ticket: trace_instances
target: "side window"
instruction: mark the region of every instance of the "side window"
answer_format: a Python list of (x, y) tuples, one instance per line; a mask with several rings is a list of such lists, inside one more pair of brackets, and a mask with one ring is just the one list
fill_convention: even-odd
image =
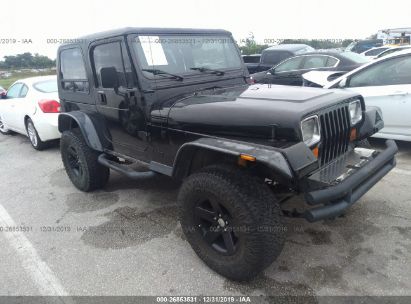
[[(119, 86), (128, 87), (127, 80), (130, 76), (132, 77), (131, 65), (128, 60), (128, 56), (126, 57), (127, 61), (127, 65), (123, 60), (121, 42), (114, 42), (112, 43), (108, 43), (95, 46), (92, 52), (92, 56), (94, 64), (94, 70), (97, 87), (102, 87), (101, 74), (101, 69), (111, 67), (116, 69), (119, 85)], [(128, 78), (126, 74), (126, 69), (128, 74)]]
[(365, 52), (365, 55), (368, 56), (375, 56), (386, 50), (388, 48), (375, 48), (377, 49), (372, 49), (369, 51)]
[(83, 57), (81, 52), (79, 48), (73, 48), (64, 50), (60, 54), (60, 71), (62, 88), (67, 91), (84, 92), (89, 92), (89, 85), (86, 73)]
[(404, 57), (395, 58), (380, 62), (369, 67), (352, 76), (349, 82), (349, 87), (379, 86), (390, 85), (411, 84), (411, 56), (402, 56)]
[(289, 71), (296, 70), (300, 69), (300, 66), (302, 62), (303, 58), (304, 57), (296, 57), (291, 59), (290, 59), (278, 65), (275, 69), (276, 72), (285, 72)]
[(305, 59), (303, 67), (303, 69), (322, 68), (327, 66), (327, 62), (328, 56), (306, 56)]
[(326, 67), (333, 67), (337, 65), (338, 61), (338, 59), (329, 56), (327, 59)]
[(21, 89), (22, 89), (23, 84), (21, 83), (17, 83), (12, 86), (11, 86), (7, 92), (7, 97), (8, 99), (15, 98), (19, 98)]
[(22, 98), (26, 97), (26, 96), (28, 92), (28, 87), (25, 85), (23, 85), (21, 90), (20, 92), (20, 96), (18, 97)]

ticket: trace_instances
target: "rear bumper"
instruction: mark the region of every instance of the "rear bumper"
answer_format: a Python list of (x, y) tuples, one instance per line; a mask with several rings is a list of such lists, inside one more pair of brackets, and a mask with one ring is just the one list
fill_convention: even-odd
[(392, 169), (395, 167), (395, 155), (398, 150), (396, 143), (392, 140), (386, 140), (386, 149), (380, 152), (376, 152), (372, 156), (366, 157), (361, 157), (364, 163), (351, 167), (352, 173), (348, 174), (341, 182), (336, 181), (336, 184), (322, 189), (311, 191), (305, 193), (305, 200), (310, 205), (322, 205), (322, 206), (306, 210), (301, 216), (310, 222), (333, 218), (340, 215), (360, 198), (380, 180)]
[(61, 137), (61, 133), (58, 130), (58, 118), (59, 114), (57, 113), (37, 113), (37, 114), (33, 116), (33, 120), (34, 124), (39, 136), (42, 141), (46, 141), (58, 139)]

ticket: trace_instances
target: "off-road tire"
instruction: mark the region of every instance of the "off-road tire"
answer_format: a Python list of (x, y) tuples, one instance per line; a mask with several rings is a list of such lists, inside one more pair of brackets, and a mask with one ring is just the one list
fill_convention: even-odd
[[(230, 279), (238, 281), (246, 281), (252, 279), (272, 263), (280, 254), (284, 245), (286, 229), (283, 222), (283, 217), (279, 204), (271, 190), (260, 180), (256, 177), (248, 174), (245, 170), (223, 166), (210, 166), (188, 177), (183, 183), (178, 196), (180, 208), (180, 220), (185, 236), (195, 252), (209, 267), (218, 273)], [(235, 252), (231, 255), (223, 254), (217, 251), (205, 240), (203, 228), (198, 227), (195, 208), (201, 200), (210, 198), (217, 201), (232, 214), (234, 228), (238, 228), (238, 238)]]
[[(65, 169), (71, 181), (75, 187), (82, 191), (87, 192), (95, 190), (104, 187), (108, 181), (110, 172), (109, 168), (102, 166), (98, 161), (98, 157), (100, 153), (90, 148), (85, 141), (81, 133), (77, 128), (72, 130), (63, 132), (60, 143), (60, 147), (62, 159)], [(73, 165), (75, 158), (73, 154), (73, 149), (78, 158), (77, 166)]]

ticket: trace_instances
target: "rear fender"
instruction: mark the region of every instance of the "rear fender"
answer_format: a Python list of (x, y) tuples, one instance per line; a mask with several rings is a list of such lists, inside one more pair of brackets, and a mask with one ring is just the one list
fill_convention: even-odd
[(89, 147), (97, 151), (102, 152), (106, 149), (111, 149), (112, 145), (105, 134), (109, 134), (104, 119), (100, 116), (93, 113), (87, 113), (79, 111), (71, 111), (73, 112), (62, 113), (59, 115), (58, 122), (58, 128), (61, 133), (75, 128), (79, 128), (82, 134), (84, 139)]

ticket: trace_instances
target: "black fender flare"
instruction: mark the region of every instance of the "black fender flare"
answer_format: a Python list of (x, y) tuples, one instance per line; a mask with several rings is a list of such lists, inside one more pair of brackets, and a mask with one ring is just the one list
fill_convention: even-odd
[(364, 113), (364, 120), (358, 131), (359, 131), (358, 138), (360, 140), (367, 138), (376, 133), (380, 131), (384, 126), (383, 116), (382, 112), (380, 108), (375, 106), (371, 106), (367, 107)]
[(111, 144), (107, 137), (104, 133), (109, 134), (107, 130), (106, 125), (104, 119), (94, 113), (87, 113), (80, 111), (73, 111), (71, 112), (61, 113), (58, 118), (58, 130), (62, 133), (65, 131), (78, 127), (82, 134), (84, 139), (89, 147), (97, 151), (102, 152), (106, 149), (111, 147)]
[(256, 145), (251, 143), (234, 141), (233, 140), (213, 138), (201, 138), (197, 140), (183, 144), (177, 152), (174, 162), (172, 176), (178, 179), (183, 179), (187, 174), (187, 170), (196, 151), (200, 149), (217, 152), (235, 157), (239, 157), (243, 154), (255, 157), (257, 163), (259, 163), (269, 168), (275, 174), (285, 179), (289, 180), (293, 179), (293, 173), (286, 159), (282, 153), (271, 147)]

